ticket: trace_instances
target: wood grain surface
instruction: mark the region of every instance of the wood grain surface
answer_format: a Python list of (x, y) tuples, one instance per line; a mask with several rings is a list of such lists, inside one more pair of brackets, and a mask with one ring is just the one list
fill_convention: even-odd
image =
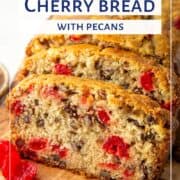
[[(37, 164), (38, 170), (37, 178), (40, 180), (86, 180), (88, 179), (84, 177), (79, 175), (74, 174), (69, 171), (63, 170), (56, 168), (47, 167), (47, 166), (41, 164)], [(8, 119), (8, 113), (4, 106), (2, 104), (0, 107), (0, 139), (9, 139), (10, 137), (10, 130), (9, 126), (10, 126)], [(172, 179), (175, 180), (179, 180), (180, 178), (180, 164), (173, 162), (173, 168)], [(170, 179), (169, 166), (167, 162), (167, 165), (162, 176), (162, 179), (164, 180), (168, 180)], [(4, 180), (4, 179), (0, 172), (0, 180)], [(96, 179), (92, 179), (90, 180), (94, 180)]]

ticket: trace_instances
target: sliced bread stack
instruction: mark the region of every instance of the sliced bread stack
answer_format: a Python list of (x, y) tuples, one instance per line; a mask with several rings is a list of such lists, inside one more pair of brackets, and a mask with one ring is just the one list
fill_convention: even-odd
[[(177, 104), (178, 100), (178, 96), (177, 81), (170, 82), (169, 62), (169, 49), (168, 36), (164, 35), (147, 35), (132, 36), (116, 35), (37, 35), (29, 44), (26, 51), (26, 57), (20, 70), (16, 78), (16, 86), (12, 90), (7, 100), (9, 110), (12, 124), (12, 140), (19, 150), (23, 157), (27, 158), (50, 165), (70, 170), (91, 177), (96, 177), (100, 179), (112, 179), (153, 180), (159, 178), (168, 155), (170, 143), (170, 115), (169, 110), (172, 103)], [(174, 94), (171, 98), (170, 83), (172, 83)]]

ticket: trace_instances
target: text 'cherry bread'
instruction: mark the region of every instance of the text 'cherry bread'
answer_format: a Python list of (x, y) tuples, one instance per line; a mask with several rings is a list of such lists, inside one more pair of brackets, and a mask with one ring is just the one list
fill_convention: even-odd
[[(124, 88), (132, 91), (136, 93), (146, 95), (159, 102), (163, 108), (170, 109), (170, 75), (168, 69), (160, 65), (154, 65), (154, 61), (138, 55), (132, 52), (110, 48), (100, 49), (98, 46), (85, 44), (81, 44), (79, 45), (71, 45), (63, 46), (59, 48), (52, 48), (43, 51), (25, 59), (24, 63), (20, 72), (19, 72), (16, 80), (19, 81), (30, 74), (56, 74), (71, 75), (75, 76), (101, 80), (105, 81), (112, 82)], [(174, 92), (173, 100), (173, 104), (175, 104), (177, 100), (177, 95), (176, 80), (172, 84)]]
[(90, 80), (75, 77), (56, 75), (34, 75), (20, 82), (11, 92), (8, 99), (8, 106), (11, 113), (12, 127), (12, 139), (23, 156), (28, 158), (54, 166), (67, 169), (93, 177), (99, 177), (103, 179), (116, 179), (153, 180), (158, 178), (168, 155), (169, 145), (169, 114), (167, 110), (162, 110), (156, 102), (152, 101), (146, 96), (133, 94), (121, 89), (117, 86), (109, 83), (104, 83), (100, 81)]

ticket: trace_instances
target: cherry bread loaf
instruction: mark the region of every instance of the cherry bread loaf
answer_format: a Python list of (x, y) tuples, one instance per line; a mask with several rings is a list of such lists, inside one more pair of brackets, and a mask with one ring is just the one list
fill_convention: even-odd
[(67, 169), (76, 172), (84, 174), (89, 177), (98, 177), (102, 179), (114, 179), (153, 180), (158, 178), (160, 174), (167, 157), (169, 149), (169, 130), (170, 126), (169, 119), (169, 112), (166, 110), (162, 110), (158, 104), (147, 97), (142, 95), (135, 95), (112, 84), (98, 81), (68, 76), (56, 75), (35, 75), (27, 78), (22, 81), (13, 89), (8, 98), (7, 103), (9, 108), (12, 128), (12, 140), (17, 147), (23, 157), (35, 160), (49, 165)]
[[(71, 75), (75, 76), (101, 80), (112, 82), (136, 93), (146, 95), (157, 101), (165, 108), (170, 109), (170, 97), (169, 70), (162, 66), (154, 65), (154, 60), (148, 61), (146, 57), (142, 57), (132, 52), (110, 48), (100, 49), (98, 46), (85, 44), (77, 45), (71, 45), (63, 46), (59, 48), (52, 48), (43, 51), (25, 59), (24, 63), (15, 81), (19, 81), (30, 74), (58, 74)], [(174, 93), (173, 99), (173, 103), (175, 103), (177, 99), (177, 93)], [(173, 83), (174, 91), (178, 92), (176, 88), (176, 82)]]

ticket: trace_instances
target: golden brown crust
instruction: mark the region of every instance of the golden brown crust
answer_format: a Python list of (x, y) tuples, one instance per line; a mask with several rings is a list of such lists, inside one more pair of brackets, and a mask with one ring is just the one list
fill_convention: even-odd
[(33, 38), (29, 43), (26, 49), (26, 55), (29, 56), (30, 56), (36, 53), (37, 52), (41, 51), (43, 49), (47, 49), (53, 47), (58, 47), (62, 45), (63, 43), (64, 45), (64, 37), (63, 35), (55, 34), (51, 35), (41, 34), (42, 35), (38, 35)]
[[(22, 80), (23, 78), (27, 76), (27, 72), (31, 71), (32, 68), (36, 66), (37, 62), (41, 60), (42, 59), (50, 61), (54, 62), (53, 61), (62, 56), (59, 55), (61, 54), (65, 55), (63, 56), (73, 55), (68, 58), (73, 60), (74, 55), (78, 61), (80, 57), (85, 58), (87, 58), (91, 53), (92, 55), (92, 62), (94, 58), (95, 59), (100, 58), (104, 58), (104, 57), (110, 61), (119, 61), (124, 60), (128, 62), (132, 68), (138, 71), (139, 72), (143, 72), (151, 70), (154, 74), (154, 78), (158, 89), (166, 100), (170, 99), (170, 88), (169, 79), (170, 77), (168, 69), (162, 66), (156, 66), (154, 62), (154, 59), (148, 59), (144, 57), (138, 55), (132, 52), (110, 48), (101, 49), (98, 47), (94, 45), (83, 44), (80, 44), (76, 45), (71, 45), (63, 46), (59, 48), (52, 48), (47, 51), (43, 51), (25, 59), (24, 64), (18, 75), (16, 79), (18, 81)], [(174, 88), (175, 93), (173, 99), (177, 98), (177, 92)], [(177, 83), (175, 79), (173, 86), (174, 87), (175, 87)], [(82, 51), (83, 48), (83, 53)]]
[(142, 110), (146, 113), (150, 113), (150, 112), (157, 115), (158, 117), (161, 113), (163, 114), (167, 117), (169, 117), (169, 115), (168, 111), (164, 110), (162, 110), (158, 104), (154, 101), (147, 97), (142, 95), (138, 95), (131, 93), (128, 91), (124, 90), (113, 84), (92, 80), (70, 76), (54, 75), (32, 75), (22, 81), (14, 88), (10, 94), (8, 99), (10, 100), (14, 98), (14, 95), (18, 95), (19, 89), (26, 90), (29, 86), (31, 84), (45, 85), (52, 84), (56, 85), (57, 84), (63, 83), (68, 85), (71, 86), (77, 87), (81, 89), (85, 86), (88, 86), (91, 90), (91, 88), (104, 89), (108, 90), (108, 91), (117, 95), (121, 95), (122, 99), (113, 99), (112, 102), (113, 104), (122, 103), (129, 104)]
[[(93, 35), (93, 40), (99, 44), (100, 46), (104, 46), (106, 47), (110, 46), (118, 48), (123, 48), (129, 50), (131, 50), (135, 52), (139, 52), (140, 54), (147, 55), (153, 55), (153, 50), (152, 43), (150, 42), (146, 44), (147, 43), (142, 43), (145, 41), (146, 37), (145, 35)], [(146, 48), (143, 46), (147, 46)]]
[[(134, 51), (135, 52), (140, 54), (149, 56), (156, 57), (158, 63), (162, 63), (166, 66), (169, 66), (169, 60), (167, 57), (169, 50), (169, 44), (167, 36), (158, 35), (150, 37), (150, 40), (147, 40), (148, 36), (142, 35), (94, 35), (90, 36), (89, 34), (87, 42), (91, 44), (96, 44), (100, 46), (101, 47), (108, 47), (121, 48)], [(26, 55), (29, 56), (34, 54), (44, 49), (48, 49), (49, 46), (52, 47), (59, 47), (62, 45), (71, 43), (73, 42), (67, 42), (70, 41), (66, 39), (61, 35), (50, 35), (46, 35), (47, 45), (42, 45), (39, 40), (44, 38), (44, 35), (39, 35), (34, 38), (28, 46), (26, 51)], [(56, 43), (49, 45), (48, 46), (48, 41), (52, 41), (52, 39), (56, 39)]]
[(130, 16), (125, 16), (121, 15), (123, 16), (117, 15), (85, 15), (87, 16), (81, 15), (75, 16), (69, 15), (71, 16), (67, 15), (69, 16), (53, 15), (51, 15), (49, 18), (49, 20), (53, 20), (66, 19), (64, 20), (71, 19), (84, 19), (82, 20), (91, 19), (119, 19), (117, 20), (126, 19), (146, 19), (149, 17), (147, 16), (140, 16), (136, 15)]

